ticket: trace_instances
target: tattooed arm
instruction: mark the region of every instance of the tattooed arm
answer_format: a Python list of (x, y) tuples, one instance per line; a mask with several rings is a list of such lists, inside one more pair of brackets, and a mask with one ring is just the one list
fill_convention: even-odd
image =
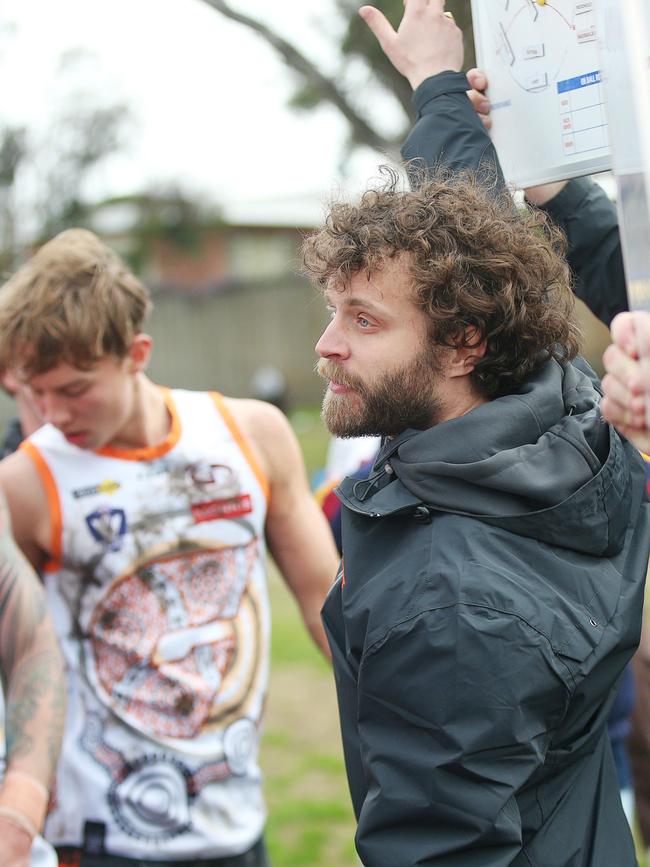
[(8, 511), (4, 498), (0, 497), (0, 668), (5, 696), (6, 713), (7, 772), (0, 790), (0, 867), (20, 867), (28, 863), (32, 832), (40, 829), (46, 808), (47, 790), (52, 779), (61, 739), (65, 708), (65, 691), (61, 656), (51, 621), (47, 613), (44, 591), (34, 571), (16, 545), (12, 537)]

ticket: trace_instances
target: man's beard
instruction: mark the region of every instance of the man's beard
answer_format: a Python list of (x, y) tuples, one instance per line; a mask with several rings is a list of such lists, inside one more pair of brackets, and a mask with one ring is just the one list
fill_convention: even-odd
[(440, 354), (433, 350), (396, 371), (385, 373), (373, 384), (366, 384), (360, 378), (347, 375), (333, 362), (321, 358), (317, 367), (318, 373), (324, 378), (349, 387), (351, 391), (338, 395), (328, 388), (323, 399), (322, 418), (332, 435), (345, 438), (365, 436), (380, 436), (395, 435), (408, 428), (425, 429), (433, 426), (439, 421), (441, 413), (440, 400), (433, 387), (440, 374)]

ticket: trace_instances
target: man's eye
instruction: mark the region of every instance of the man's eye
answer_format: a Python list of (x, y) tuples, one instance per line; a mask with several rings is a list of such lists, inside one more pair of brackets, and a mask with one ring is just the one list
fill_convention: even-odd
[(357, 317), (357, 319), (358, 324), (363, 328), (366, 328), (371, 326), (371, 322), (366, 318), (362, 316)]

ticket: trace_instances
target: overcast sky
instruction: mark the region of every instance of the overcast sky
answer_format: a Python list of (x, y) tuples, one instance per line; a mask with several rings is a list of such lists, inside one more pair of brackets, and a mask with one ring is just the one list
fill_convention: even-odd
[[(0, 0), (0, 22), (13, 25), (0, 34), (0, 70), (5, 80), (0, 88), (0, 109), (2, 116), (37, 125), (50, 115), (53, 107), (82, 82), (57, 73), (63, 53), (78, 48), (84, 48), (96, 58), (70, 68), (83, 71), (84, 87), (105, 99), (122, 99), (130, 105), (137, 120), (129, 153), (111, 162), (94, 181), (100, 194), (126, 193), (158, 180), (181, 181), (222, 201), (245, 200), (299, 194), (325, 195), (341, 183), (340, 162), (347, 128), (334, 109), (325, 107), (309, 114), (295, 114), (285, 106), (296, 80), (267, 45), (245, 28), (227, 20), (198, 0)], [(325, 69), (332, 68), (333, 58), (328, 38), (341, 25), (330, 0), (231, 0), (234, 8), (265, 17), (279, 31), (297, 41)], [(382, 159), (377, 153), (360, 152), (347, 167), (345, 185), (357, 188)], [(373, 101), (373, 110), (390, 119), (392, 106)]]

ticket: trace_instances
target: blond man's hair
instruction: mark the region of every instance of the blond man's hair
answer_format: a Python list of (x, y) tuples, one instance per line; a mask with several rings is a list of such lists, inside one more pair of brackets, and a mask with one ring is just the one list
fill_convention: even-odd
[(18, 368), (27, 376), (45, 372), (63, 361), (81, 369), (92, 367), (102, 356), (110, 354), (122, 359), (127, 353), (133, 339), (140, 331), (152, 304), (147, 289), (131, 272), (116, 253), (91, 232), (83, 229), (70, 229), (61, 233), (43, 246), (0, 288), (0, 368)]

